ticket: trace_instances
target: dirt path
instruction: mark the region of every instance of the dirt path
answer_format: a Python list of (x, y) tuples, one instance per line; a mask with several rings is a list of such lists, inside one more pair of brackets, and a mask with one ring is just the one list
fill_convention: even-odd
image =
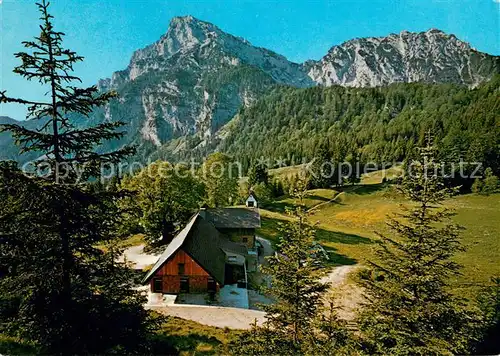
[(339, 307), (338, 312), (339, 318), (349, 321), (353, 320), (356, 316), (357, 309), (363, 301), (362, 290), (359, 286), (354, 283), (347, 278), (349, 274), (354, 273), (360, 267), (357, 265), (351, 265), (347, 266), (342, 266), (336, 267), (326, 276), (322, 278), (322, 282), (331, 284), (330, 292), (335, 296), (335, 304)]
[(324, 205), (329, 204), (336, 201), (336, 199), (344, 192), (340, 191), (342, 192), (337, 192), (330, 200), (323, 202), (317, 204), (313, 206), (308, 209), (308, 212), (312, 212), (320, 207)]
[(262, 325), (265, 319), (265, 313), (257, 310), (224, 307), (181, 305), (172, 305), (174, 306), (162, 307), (147, 307), (150, 309), (155, 310), (163, 314), (191, 320), (207, 325), (224, 328), (225, 327), (233, 329), (250, 329), (256, 318), (258, 325)]
[[(166, 315), (192, 320), (206, 325), (224, 328), (225, 327), (233, 329), (250, 329), (256, 319), (259, 326), (265, 321), (265, 313), (258, 310), (210, 306), (180, 305), (176, 304), (171, 306), (164, 307), (150, 306), (148, 308), (159, 312)], [(343, 309), (339, 311), (339, 316), (347, 320), (351, 320), (354, 316), (354, 310), (357, 305), (357, 300), (352, 297), (360, 293), (350, 293), (356, 290), (350, 284), (346, 283), (346, 279), (349, 273), (353, 272), (358, 266), (341, 266), (333, 269), (328, 275), (324, 277), (323, 282), (330, 283), (333, 289), (340, 292), (338, 303)], [(349, 293), (346, 296), (344, 292)]]
[(348, 275), (356, 269), (359, 267), (356, 265), (346, 265), (344, 266), (334, 267), (332, 271), (320, 280), (324, 283), (329, 283), (333, 286), (337, 286), (345, 282), (346, 279)]
[(145, 245), (140, 245), (134, 246), (125, 249), (123, 254), (118, 261), (125, 261), (132, 263), (135, 269), (143, 269), (148, 266), (153, 265), (158, 259), (160, 255), (155, 255), (145, 254), (144, 249)]

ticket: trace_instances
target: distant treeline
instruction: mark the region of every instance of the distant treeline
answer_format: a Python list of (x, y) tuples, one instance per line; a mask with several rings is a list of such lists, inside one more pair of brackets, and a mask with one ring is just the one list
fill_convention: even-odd
[(231, 123), (226, 137), (217, 148), (243, 163), (244, 170), (261, 157), (271, 160), (285, 159), (287, 164), (296, 164), (313, 159), (320, 147), (326, 147), (333, 161), (356, 160), (363, 162), (385, 162), (402, 161), (414, 154), (414, 148), (423, 143), (425, 133), (429, 131), (433, 133), (435, 143), (439, 149), (439, 159), (448, 162), (481, 162), (484, 168), (489, 167), (498, 175), (500, 168), (499, 160), (500, 154), (500, 74), (473, 90), (462, 86), (442, 84), (438, 85), (416, 83), (410, 84), (394, 84), (387, 87), (374, 88), (316, 87), (305, 89), (279, 87), (249, 107), (241, 109), (237, 117)]

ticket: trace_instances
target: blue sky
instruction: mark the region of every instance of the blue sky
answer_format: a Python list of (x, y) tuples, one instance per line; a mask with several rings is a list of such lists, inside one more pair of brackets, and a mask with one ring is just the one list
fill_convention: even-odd
[[(500, 45), (499, 0), (326, 0), (295, 1), (289, 0), (274, 1), (270, 0), (251, 1), (225, 0), (52, 0), (51, 11), (55, 18), (56, 29), (67, 33), (65, 45), (85, 57), (85, 62), (76, 66), (76, 74), (82, 78), (85, 85), (92, 85), (100, 78), (109, 77), (112, 72), (126, 67), (133, 51), (154, 42), (167, 30), (170, 19), (174, 16), (190, 15), (215, 24), (225, 31), (245, 38), (255, 45), (265, 47), (284, 55), (292, 61), (301, 62), (307, 59), (320, 59), (332, 46), (355, 37), (382, 36), (404, 30), (423, 31), (432, 28), (438, 28), (468, 42), (476, 49), (500, 56)], [(13, 74), (12, 70), (19, 62), (12, 54), (23, 49), (20, 42), (29, 39), (38, 34), (38, 15), (34, 0), (0, 0), (0, 89), (6, 90), (12, 95), (40, 98), (46, 90)], [(0, 114), (23, 120), (25, 111), (21, 106), (1, 104)]]

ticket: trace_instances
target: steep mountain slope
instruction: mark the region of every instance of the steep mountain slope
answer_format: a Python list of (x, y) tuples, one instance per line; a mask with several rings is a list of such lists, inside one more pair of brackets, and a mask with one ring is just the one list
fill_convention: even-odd
[[(16, 160), (18, 157), (18, 149), (15, 145), (10, 133), (6, 132), (0, 132), (0, 159), (10, 160), (11, 159)], [(16, 121), (9, 117), (4, 116), (0, 116), (0, 124), (15, 124)]]
[(241, 106), (247, 106), (274, 84), (283, 84), (301, 87), (310, 86), (315, 83), (301, 70), (300, 65), (287, 61), (284, 57), (265, 49), (254, 47), (247, 41), (225, 33), (215, 26), (190, 17), (175, 17), (171, 22), (167, 33), (155, 43), (134, 53), (129, 65), (125, 70), (114, 73), (111, 78), (99, 82), (100, 88), (117, 90), (121, 99), (95, 115), (95, 120), (122, 120), (129, 124), (127, 141), (149, 146), (148, 151), (152, 150), (173, 138), (195, 133), (206, 139), (230, 120)]
[(448, 165), (461, 159), (465, 162), (483, 162), (483, 168), (489, 167), (500, 174), (500, 115), (500, 74), (491, 80), (471, 90), (464, 86), (447, 84), (397, 83), (378, 88), (315, 87), (305, 89), (279, 88), (264, 96), (251, 106), (240, 111), (236, 119), (232, 121), (225, 136), (215, 149), (235, 157), (246, 166), (250, 162), (266, 159), (272, 167), (280, 164), (293, 165), (308, 162), (314, 158), (321, 143), (327, 146), (334, 161), (389, 162), (400, 161), (414, 153), (414, 147), (423, 141), (425, 133), (430, 129), (441, 154), (440, 158)]
[[(14, 160), (23, 163), (37, 158), (39, 156), (33, 152), (29, 152), (22, 155), (19, 154), (19, 147), (15, 145), (13, 138), (9, 132), (0, 132), (0, 160)], [(37, 121), (18, 121), (6, 116), (0, 116), (0, 125), (11, 124), (19, 124), (29, 129), (35, 129), (42, 124)]]
[(316, 83), (328, 86), (336, 84), (346, 86), (362, 87), (387, 85), (396, 82), (417, 82), (465, 84), (473, 87), (490, 78), (496, 73), (500, 73), (500, 58), (476, 51), (469, 44), (458, 39), (453, 35), (448, 35), (438, 29), (432, 29), (426, 32), (414, 33), (403, 31), (399, 34), (392, 34), (386, 37), (374, 37), (354, 39), (337, 46), (332, 47), (326, 56), (319, 61), (309, 61), (304, 64), (304, 68)]
[[(137, 159), (144, 161), (153, 158), (174, 159), (187, 156), (192, 149), (206, 153), (215, 148), (220, 138), (226, 136), (235, 125), (226, 125), (241, 109), (249, 106), (273, 88), (280, 85), (303, 88), (319, 85), (329, 86), (337, 84), (344, 86), (378, 86), (398, 82), (427, 82), (465, 84), (472, 87), (500, 72), (500, 58), (475, 51), (468, 44), (437, 30), (418, 33), (403, 32), (398, 35), (392, 34), (387, 37), (355, 39), (333, 47), (322, 60), (296, 64), (269, 50), (252, 46), (247, 40), (227, 34), (212, 24), (188, 16), (173, 18), (166, 33), (156, 42), (134, 53), (127, 68), (112, 74), (110, 78), (98, 81), (101, 90), (116, 90), (120, 96), (104, 108), (96, 109), (88, 120), (77, 116), (71, 119), (80, 127), (107, 121), (122, 121), (127, 124), (125, 138), (105, 145), (102, 150), (114, 149), (126, 144), (138, 145)], [(4, 134), (0, 136), (0, 159), (17, 158), (9, 135)]]

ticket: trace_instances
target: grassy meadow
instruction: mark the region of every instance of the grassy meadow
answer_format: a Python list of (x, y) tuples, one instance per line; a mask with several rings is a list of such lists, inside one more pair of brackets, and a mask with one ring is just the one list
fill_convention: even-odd
[(218, 355), (226, 352), (228, 345), (241, 331), (225, 328), (221, 328), (205, 325), (189, 320), (173, 317), (168, 317), (161, 327), (155, 334), (160, 346), (165, 343), (174, 348), (179, 355)]
[[(373, 257), (373, 242), (378, 238), (376, 232), (383, 234), (391, 234), (385, 223), (388, 216), (398, 213), (401, 204), (407, 204), (396, 192), (393, 185), (381, 183), (384, 176), (391, 178), (399, 174), (399, 169), (388, 169), (385, 173), (375, 172), (365, 175), (359, 185), (344, 187), (338, 190), (322, 189), (310, 190), (308, 198), (303, 202), (314, 211), (309, 221), (317, 224), (317, 238), (332, 256), (332, 263), (336, 265), (362, 264)], [(456, 261), (463, 265), (462, 275), (453, 280), (454, 289), (459, 293), (468, 297), (472, 297), (476, 289), (489, 283), (490, 278), (495, 275), (500, 275), (500, 249), (499, 245), (500, 229), (500, 194), (487, 196), (470, 194), (453, 197), (444, 204), (456, 211), (454, 221), (465, 228), (461, 235), (466, 251), (456, 256)], [(294, 198), (283, 198), (261, 209), (262, 228), (257, 232), (262, 236), (275, 241), (278, 235), (278, 222), (288, 220), (285, 209), (294, 205)], [(286, 170), (281, 169), (279, 175), (287, 174)]]

